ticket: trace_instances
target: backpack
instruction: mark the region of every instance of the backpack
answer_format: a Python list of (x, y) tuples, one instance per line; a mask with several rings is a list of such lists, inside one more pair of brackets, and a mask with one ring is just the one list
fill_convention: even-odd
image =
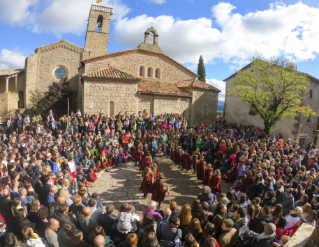
[[(160, 239), (159, 243), (160, 247), (175, 247), (175, 240), (178, 233), (179, 229), (176, 229), (176, 233), (174, 235), (173, 240), (169, 241), (170, 240), (166, 240)], [(161, 230), (162, 224), (160, 224), (159, 229), (159, 235), (161, 239), (162, 233), (161, 235)]]

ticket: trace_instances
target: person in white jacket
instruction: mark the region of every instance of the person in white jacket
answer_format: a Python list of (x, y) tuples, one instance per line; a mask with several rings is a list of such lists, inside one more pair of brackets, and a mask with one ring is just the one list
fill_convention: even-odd
[(297, 222), (301, 219), (301, 215), (303, 212), (303, 211), (301, 207), (296, 207), (286, 218), (286, 222), (285, 226), (283, 230), (284, 233), (285, 231), (285, 230), (290, 228), (297, 224)]

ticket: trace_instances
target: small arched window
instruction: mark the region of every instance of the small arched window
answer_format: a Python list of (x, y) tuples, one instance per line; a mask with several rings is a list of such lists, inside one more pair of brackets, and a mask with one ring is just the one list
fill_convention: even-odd
[(97, 20), (96, 29), (97, 32), (100, 32), (102, 28), (103, 21), (103, 17), (104, 16), (100, 15)]
[(207, 116), (207, 105), (205, 105), (204, 108), (204, 116)]
[(155, 72), (155, 78), (159, 78), (159, 76), (160, 72), (159, 69), (156, 69)]
[(110, 115), (113, 115), (115, 111), (114, 109), (115, 107), (114, 101), (110, 101)]
[(151, 68), (148, 68), (147, 72), (147, 76), (150, 77), (151, 77), (151, 72), (152, 72)]
[(139, 70), (139, 76), (143, 76), (144, 74), (144, 69), (142, 65)]

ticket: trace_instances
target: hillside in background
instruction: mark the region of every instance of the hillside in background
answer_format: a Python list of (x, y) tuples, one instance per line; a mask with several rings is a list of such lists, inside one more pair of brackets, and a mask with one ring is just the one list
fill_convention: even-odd
[(226, 102), (223, 101), (218, 101), (217, 111), (219, 111), (217, 112), (223, 111), (224, 107), (224, 103)]

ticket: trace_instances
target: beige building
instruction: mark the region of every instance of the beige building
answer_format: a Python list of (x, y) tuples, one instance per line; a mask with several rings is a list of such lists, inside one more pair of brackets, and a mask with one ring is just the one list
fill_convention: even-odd
[(31, 105), (31, 92), (37, 89), (41, 92), (46, 92), (50, 84), (66, 79), (74, 89), (78, 91), (77, 106), (85, 113), (98, 113), (101, 109), (106, 114), (110, 115), (120, 111), (124, 112), (135, 113), (142, 111), (154, 114), (167, 113), (179, 113), (190, 119), (191, 123), (196, 124), (203, 122), (209, 123), (213, 121), (217, 110), (218, 94), (220, 90), (196, 79), (198, 75), (163, 53), (159, 45), (159, 36), (156, 30), (152, 27), (145, 32), (144, 41), (138, 48), (107, 54), (108, 47), (110, 26), (113, 9), (101, 6), (91, 5), (84, 48), (78, 46), (63, 40), (36, 48), (35, 54), (26, 58), (25, 69), (0, 71), (0, 98), (2, 98), (3, 109), (10, 111), (18, 109), (29, 109)]
[[(285, 141), (289, 138), (296, 141), (301, 145), (305, 145), (314, 142), (319, 144), (319, 118), (315, 116), (306, 117), (302, 115), (298, 115), (295, 117), (286, 117), (278, 122), (275, 127), (271, 132), (277, 135), (281, 133)], [(232, 82), (238, 74), (236, 73), (224, 80), (226, 82), (226, 93), (224, 109), (224, 114), (226, 122), (248, 125), (252, 125), (264, 128), (264, 124), (262, 118), (253, 111), (252, 107), (242, 102), (242, 100), (236, 97), (229, 95), (227, 92), (232, 90), (234, 86)], [(302, 103), (304, 105), (310, 105), (314, 112), (319, 113), (319, 79), (312, 76), (308, 75), (310, 82), (309, 91), (306, 95)], [(251, 63), (246, 66), (242, 69), (248, 70), (252, 70)]]

